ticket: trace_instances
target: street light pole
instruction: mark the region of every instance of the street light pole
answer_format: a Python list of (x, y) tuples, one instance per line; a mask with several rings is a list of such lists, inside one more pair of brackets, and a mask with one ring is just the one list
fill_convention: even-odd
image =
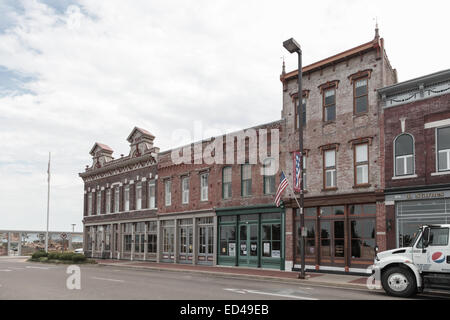
[(304, 184), (302, 175), (303, 167), (303, 157), (304, 153), (303, 144), (303, 100), (302, 77), (302, 51), (300, 45), (292, 38), (283, 43), (283, 46), (291, 53), (297, 52), (298, 56), (298, 102), (297, 109), (299, 125), (299, 138), (300, 160), (300, 169), (299, 169), (302, 174), (300, 177), (300, 197), (299, 202), (300, 224), (300, 245), (301, 267), (301, 271), (299, 275), (299, 279), (305, 279), (305, 248), (304, 209), (304, 195), (303, 190)]

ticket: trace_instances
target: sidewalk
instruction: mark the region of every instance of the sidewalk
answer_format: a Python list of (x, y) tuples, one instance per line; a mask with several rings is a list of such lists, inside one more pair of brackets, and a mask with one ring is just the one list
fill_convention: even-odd
[(331, 286), (360, 289), (367, 289), (366, 282), (368, 277), (348, 275), (319, 273), (314, 273), (306, 272), (306, 280), (299, 280), (297, 272), (288, 272), (276, 270), (247, 268), (237, 267), (213, 266), (191, 265), (137, 261), (110, 260), (96, 259), (99, 266), (103, 266), (145, 270), (152, 270), (191, 273), (197, 273), (208, 274), (216, 276), (251, 279), (268, 280), (290, 283), (298, 283), (314, 285)]

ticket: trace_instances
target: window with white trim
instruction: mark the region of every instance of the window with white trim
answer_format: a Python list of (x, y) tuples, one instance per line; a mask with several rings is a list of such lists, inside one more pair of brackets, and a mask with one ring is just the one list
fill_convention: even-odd
[(263, 166), (264, 174), (263, 180), (264, 186), (263, 184), (264, 194), (266, 195), (275, 194), (276, 192), (275, 186), (276, 182), (275, 180), (276, 174), (276, 172), (274, 172), (274, 167), (275, 169), (274, 163), (275, 159), (271, 158), (269, 158), (264, 160)]
[(438, 169), (439, 172), (450, 171), (450, 127), (443, 128), (437, 128), (437, 149)]
[(188, 178), (187, 176), (182, 178), (182, 203), (184, 204), (188, 204), (189, 202), (189, 193), (190, 189), (189, 182), (189, 176)]
[(241, 168), (241, 195), (244, 197), (250, 196), (252, 192), (251, 193), (252, 185), (252, 176), (251, 172), (252, 166), (249, 164), (243, 164)]
[(368, 144), (357, 144), (359, 145), (355, 145), (355, 150), (354, 148), (355, 156), (355, 184), (358, 185), (363, 185), (368, 184), (368, 171), (369, 167), (368, 158)]
[(395, 149), (395, 176), (399, 176), (414, 175), (414, 144), (412, 135), (407, 134), (402, 134), (396, 138), (394, 145)]
[(142, 185), (140, 182), (136, 184), (136, 194), (135, 198), (136, 200), (136, 204), (135, 209), (137, 210), (141, 210), (142, 208)]
[(101, 203), (102, 199), (101, 195), (101, 191), (98, 191), (97, 193), (96, 210), (96, 214), (99, 215), (101, 214)]
[(107, 214), (111, 213), (111, 189), (107, 189), (109, 190), (106, 190), (106, 198), (105, 207), (105, 211)]
[(232, 167), (224, 167), (223, 170), (222, 175), (223, 173), (223, 184), (222, 189), (223, 195), (223, 199), (230, 199), (232, 196)]
[(336, 150), (334, 149), (332, 150), (328, 150), (324, 152), (324, 170), (325, 180), (324, 178), (325, 185), (325, 189), (331, 189), (336, 188)]
[(129, 211), (130, 209), (130, 194), (129, 185), (126, 185), (124, 189), (124, 211)]
[(118, 213), (120, 209), (119, 210), (120, 200), (120, 189), (118, 185), (114, 190), (114, 212), (117, 213)]
[(156, 185), (155, 180), (150, 180), (152, 181), (149, 181), (148, 189), (149, 197), (149, 208), (151, 209), (155, 209), (156, 207)]
[(88, 194), (88, 216), (91, 216), (92, 214), (92, 209), (93, 199), (92, 195), (93, 195), (90, 191)]
[(201, 182), (201, 201), (207, 201), (208, 199), (208, 180), (209, 174), (207, 173), (205, 173), (200, 176)]
[(167, 180), (164, 182), (165, 188), (165, 204), (166, 206), (170, 206), (171, 204), (171, 180)]

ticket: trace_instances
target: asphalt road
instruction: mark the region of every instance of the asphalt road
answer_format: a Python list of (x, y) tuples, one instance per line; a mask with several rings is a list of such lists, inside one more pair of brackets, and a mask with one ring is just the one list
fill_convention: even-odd
[[(138, 270), (110, 267), (100, 267), (96, 265), (82, 265), (80, 269), (81, 279), (81, 289), (68, 290), (66, 283), (71, 274), (66, 273), (68, 265), (56, 265), (25, 262), (24, 260), (1, 258), (0, 263), (0, 299), (4, 300), (19, 299), (30, 299), (55, 300), (64, 299), (73, 300), (82, 299), (86, 300), (99, 299), (166, 300), (305, 300), (375, 300), (394, 299), (378, 291), (360, 290), (308, 285), (290, 284), (264, 280), (224, 278), (211, 275), (164, 271)], [(449, 298), (435, 295), (420, 295), (417, 299), (430, 299)]]

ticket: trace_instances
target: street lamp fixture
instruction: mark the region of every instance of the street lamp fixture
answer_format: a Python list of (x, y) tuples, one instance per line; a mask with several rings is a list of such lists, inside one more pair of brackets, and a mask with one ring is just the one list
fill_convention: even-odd
[[(303, 115), (303, 105), (302, 100), (303, 96), (302, 81), (302, 51), (300, 45), (292, 38), (283, 42), (284, 48), (291, 53), (297, 52), (298, 56), (298, 90), (297, 109), (299, 128), (299, 139), (300, 161), (300, 168), (299, 170), (303, 171), (303, 157), (304, 153), (303, 142), (303, 120), (300, 115)], [(300, 245), (301, 267), (301, 271), (298, 277), (300, 279), (305, 279), (305, 225), (303, 207), (304, 209), (304, 195), (303, 191), (304, 183), (302, 178), (300, 178), (300, 197), (299, 202), (300, 224), (300, 228), (301, 232), (300, 237)]]
[(283, 42), (283, 45), (285, 49), (291, 53), (297, 52), (301, 52), (301, 48), (299, 44), (297, 43), (295, 39), (291, 38), (290, 39)]

